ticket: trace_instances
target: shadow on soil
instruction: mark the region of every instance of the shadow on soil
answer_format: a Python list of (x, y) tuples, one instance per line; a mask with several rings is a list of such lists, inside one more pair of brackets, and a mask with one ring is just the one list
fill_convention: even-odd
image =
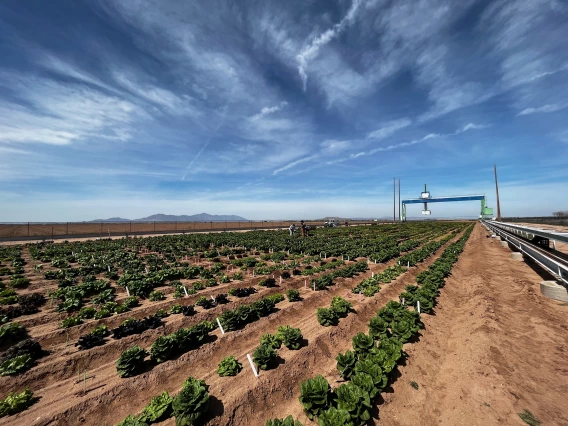
[(210, 395), (209, 400), (209, 407), (207, 412), (203, 418), (201, 419), (200, 424), (205, 424), (208, 422), (213, 420), (214, 418), (222, 416), (224, 413), (224, 406), (221, 400), (220, 400), (214, 396)]

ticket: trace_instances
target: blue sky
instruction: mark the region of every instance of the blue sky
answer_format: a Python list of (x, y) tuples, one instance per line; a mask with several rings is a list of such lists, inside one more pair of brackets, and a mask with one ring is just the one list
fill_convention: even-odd
[[(171, 214), (237, 214), (251, 219), (312, 218), (333, 215), (352, 217), (392, 215), (392, 177), (401, 178), (403, 198), (417, 197), (426, 182), (434, 196), (485, 193), (494, 208), (493, 163), (498, 165), (503, 215), (541, 215), (568, 208), (568, 4), (561, 0), (474, 1), (424, 0), (150, 1), (3, 0), (0, 9), (0, 221), (73, 221), (115, 216), (135, 218), (159, 212)], [(478, 202), (431, 205), (434, 217), (476, 216)], [(409, 207), (408, 216), (420, 216), (420, 206)]]

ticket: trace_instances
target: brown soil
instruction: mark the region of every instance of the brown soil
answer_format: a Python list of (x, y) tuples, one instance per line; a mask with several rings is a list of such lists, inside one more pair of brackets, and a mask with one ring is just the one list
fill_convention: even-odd
[[(478, 225), (439, 297), (435, 316), (424, 316), (425, 329), (419, 343), (408, 346), (408, 365), (400, 369), (402, 375), (393, 385), (393, 393), (385, 394), (385, 403), (381, 408), (381, 424), (392, 425), (444, 424), (449, 425), (525, 425), (517, 414), (527, 408), (545, 425), (568, 425), (568, 411), (565, 407), (565, 396), (568, 391), (568, 306), (546, 298), (539, 293), (539, 282), (549, 278), (533, 265), (511, 261), (509, 249), (503, 248), (494, 239), (486, 238), (482, 227)], [(410, 385), (411, 380), (419, 384), (419, 389), (415, 390)]]
[[(442, 253), (443, 247), (436, 254), (387, 285), (373, 298), (359, 298), (349, 292), (357, 283), (389, 265), (371, 265), (368, 272), (352, 279), (341, 279), (327, 291), (314, 292), (303, 288), (303, 278), (285, 280), (281, 288), (265, 289), (257, 295), (189, 317), (173, 315), (166, 319), (166, 327), (116, 341), (111, 338), (106, 345), (83, 352), (65, 346), (65, 331), (56, 330), (54, 323), (38, 324), (32, 333), (44, 343), (50, 342), (53, 354), (40, 361), (38, 366), (16, 378), (0, 378), (2, 392), (29, 386), (42, 399), (21, 414), (1, 420), (8, 425), (114, 425), (129, 414), (137, 414), (153, 397), (166, 390), (173, 394), (178, 392), (184, 379), (190, 376), (205, 380), (210, 386), (212, 401), (207, 425), (264, 425), (267, 419), (291, 414), (305, 425), (315, 425), (306, 418), (298, 400), (300, 382), (321, 373), (334, 387), (340, 384), (334, 356), (351, 348), (351, 337), (359, 331), (367, 332), (368, 322), (378, 309), (397, 296)], [(374, 412), (375, 424), (399, 425), (438, 424), (462, 425), (483, 424), (524, 424), (516, 413), (528, 408), (546, 425), (568, 425), (568, 416), (562, 402), (568, 390), (568, 362), (565, 356), (568, 346), (567, 307), (546, 299), (538, 292), (539, 274), (526, 264), (510, 261), (509, 251), (490, 238), (485, 238), (484, 227), (477, 225), (440, 297), (435, 315), (424, 315), (425, 328), (418, 343), (404, 345), (409, 357), (400, 369), (400, 376), (378, 400), (378, 412)], [(120, 352), (135, 343), (148, 347), (160, 335), (205, 319), (214, 319), (221, 311), (288, 288), (298, 288), (304, 300), (300, 302), (280, 302), (276, 312), (235, 332), (224, 335), (217, 329), (208, 343), (173, 360), (160, 364), (133, 378), (119, 379), (114, 363)], [(246, 358), (258, 344), (262, 334), (275, 331), (280, 324), (301, 328), (306, 343), (299, 351), (279, 349), (279, 367), (262, 373), (258, 379), (253, 376)], [(322, 327), (316, 320), (316, 308), (327, 306), (334, 295), (342, 295), (352, 302), (356, 312), (341, 320), (337, 327)], [(222, 378), (215, 373), (219, 360), (228, 355), (235, 355), (245, 368), (238, 376)], [(76, 373), (79, 364), (88, 368), (86, 395)], [(143, 306), (134, 316), (148, 315), (150, 309)], [(206, 290), (214, 294), (223, 291), (221, 286)], [(419, 383), (418, 391), (409, 386), (410, 380)], [(173, 426), (174, 419), (159, 424)], [(123, 318), (105, 320), (119, 323)], [(244, 285), (250, 285), (252, 280), (248, 278)]]

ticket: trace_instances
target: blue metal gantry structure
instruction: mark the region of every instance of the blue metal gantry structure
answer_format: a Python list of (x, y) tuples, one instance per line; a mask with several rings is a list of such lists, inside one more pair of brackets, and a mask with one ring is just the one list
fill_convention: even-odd
[(417, 204), (421, 203), (425, 205), (422, 214), (429, 215), (432, 213), (428, 210), (428, 203), (450, 202), (467, 201), (481, 201), (481, 207), (480, 218), (484, 219), (492, 217), (493, 213), (493, 209), (487, 207), (485, 195), (470, 195), (460, 196), (438, 197), (432, 197), (426, 188), (426, 183), (424, 186), (424, 190), (421, 194), (421, 198), (402, 200), (402, 211), (401, 220), (406, 222), (406, 204)]

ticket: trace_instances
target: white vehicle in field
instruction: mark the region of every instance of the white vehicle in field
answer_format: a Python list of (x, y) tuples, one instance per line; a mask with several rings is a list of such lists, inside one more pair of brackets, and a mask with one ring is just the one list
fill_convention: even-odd
[(339, 220), (335, 219), (331, 219), (325, 222), (324, 223), (324, 227), (338, 227), (339, 225)]

